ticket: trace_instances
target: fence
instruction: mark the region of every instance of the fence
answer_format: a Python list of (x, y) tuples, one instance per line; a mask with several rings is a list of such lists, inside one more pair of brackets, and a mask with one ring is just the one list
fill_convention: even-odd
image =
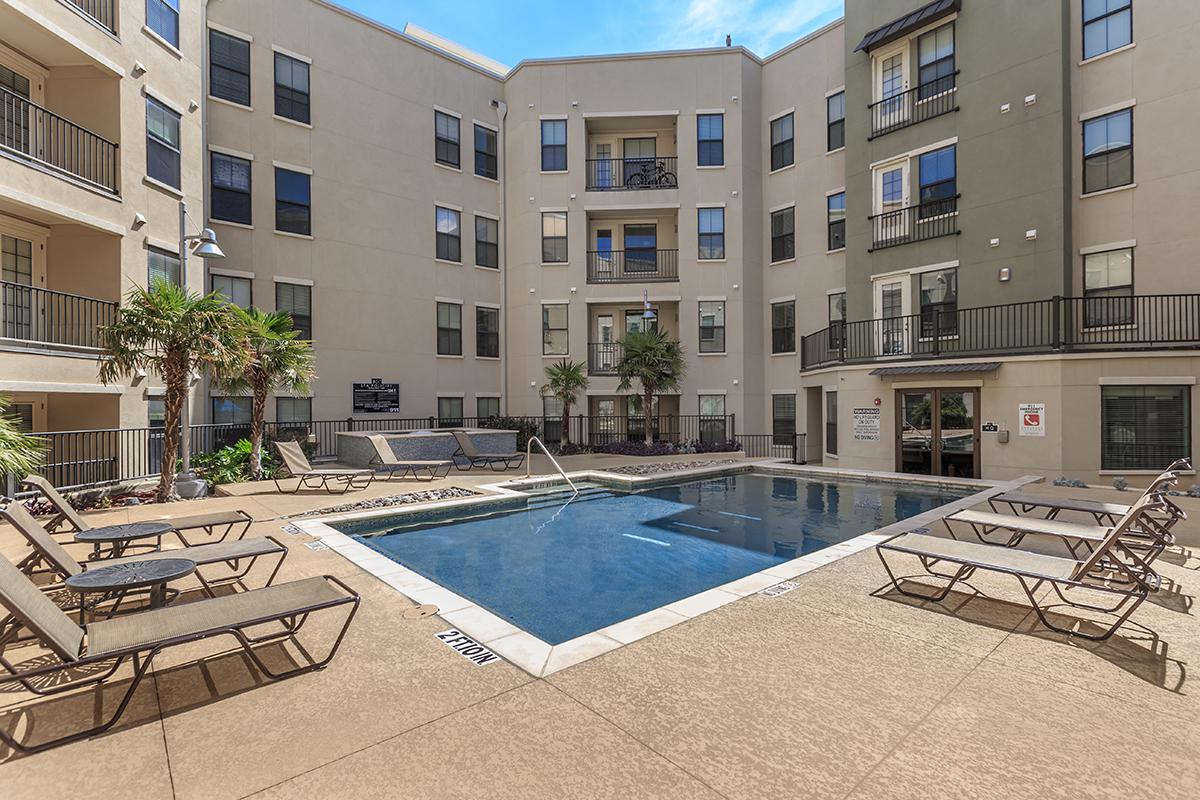
[(94, 348), (102, 347), (100, 328), (113, 324), (117, 314), (117, 303), (13, 282), (0, 280), (0, 337), (35, 342)]
[(114, 194), (118, 192), (118, 145), (32, 102), (0, 85), (0, 147), (26, 158), (34, 160), (59, 172), (67, 174)]

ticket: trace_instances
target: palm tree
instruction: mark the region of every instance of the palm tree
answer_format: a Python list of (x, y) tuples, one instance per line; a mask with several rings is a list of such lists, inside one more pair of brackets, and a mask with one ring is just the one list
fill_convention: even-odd
[(640, 385), (643, 397), (645, 444), (649, 446), (653, 440), (650, 416), (654, 395), (664, 391), (677, 390), (686, 371), (685, 353), (679, 341), (668, 339), (665, 331), (659, 330), (629, 332), (622, 342), (623, 355), (615, 367), (619, 379), (618, 392), (629, 392), (636, 380)]
[(163, 446), (164, 457), (156, 497), (161, 502), (179, 499), (175, 490), (176, 454), (179, 446), (181, 410), (192, 372), (205, 373), (235, 358), (237, 345), (233, 337), (234, 326), (230, 307), (219, 294), (201, 295), (168, 281), (156, 281), (151, 289), (135, 288), (126, 297), (113, 324), (102, 329), (103, 350), (98, 376), (104, 384), (116, 383), (138, 373), (151, 372), (159, 374), (165, 384)]
[(34, 471), (40, 464), (43, 458), (42, 440), (38, 438), (22, 432), (18, 427), (16, 418), (4, 412), (9, 403), (9, 398), (0, 394), (0, 475), (12, 474), (20, 478)]
[(586, 390), (589, 380), (586, 374), (584, 362), (570, 362), (565, 358), (546, 367), (545, 372), (547, 383), (540, 388), (543, 395), (550, 395), (562, 402), (562, 429), (560, 445), (569, 445), (569, 419), (571, 406), (575, 403), (579, 392)]
[(309, 382), (315, 376), (311, 342), (297, 339), (299, 332), (294, 329), (292, 317), (285, 311), (266, 312), (254, 307), (246, 310), (234, 306), (233, 313), (237, 326), (237, 335), (240, 341), (240, 357), (225, 365), (216, 375), (217, 383), (230, 394), (250, 393), (252, 397), (250, 440), (251, 444), (250, 475), (253, 480), (262, 480), (262, 443), (267, 396), (275, 389), (306, 394)]

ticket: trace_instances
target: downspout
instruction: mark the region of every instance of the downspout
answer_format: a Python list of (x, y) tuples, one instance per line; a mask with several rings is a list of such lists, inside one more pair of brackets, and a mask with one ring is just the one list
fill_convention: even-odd
[(500, 367), (501, 371), (501, 413), (507, 416), (509, 405), (507, 362), (508, 331), (507, 326), (507, 237), (506, 233), (507, 219), (505, 212), (506, 168), (505, 149), (506, 145), (505, 124), (508, 104), (500, 100), (492, 100), (492, 106), (496, 111), (498, 119), (498, 140), (497, 145), (499, 192), (499, 209), (500, 223), (498, 227), (500, 242), (501, 300), (500, 306), (501, 328)]

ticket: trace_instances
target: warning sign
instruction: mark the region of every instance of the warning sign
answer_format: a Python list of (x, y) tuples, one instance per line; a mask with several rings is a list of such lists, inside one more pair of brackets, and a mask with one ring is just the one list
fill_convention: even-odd
[(1023, 403), (1018, 406), (1019, 422), (1019, 436), (1045, 437), (1045, 403)]
[(881, 437), (880, 407), (858, 407), (852, 409), (853, 437), (855, 441), (879, 441)]

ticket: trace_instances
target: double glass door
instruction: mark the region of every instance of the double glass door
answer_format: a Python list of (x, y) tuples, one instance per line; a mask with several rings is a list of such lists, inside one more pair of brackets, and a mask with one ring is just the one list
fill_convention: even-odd
[(979, 460), (980, 422), (979, 421), (979, 389), (938, 389), (897, 390), (897, 439), (896, 470), (903, 473), (965, 478), (980, 478)]

